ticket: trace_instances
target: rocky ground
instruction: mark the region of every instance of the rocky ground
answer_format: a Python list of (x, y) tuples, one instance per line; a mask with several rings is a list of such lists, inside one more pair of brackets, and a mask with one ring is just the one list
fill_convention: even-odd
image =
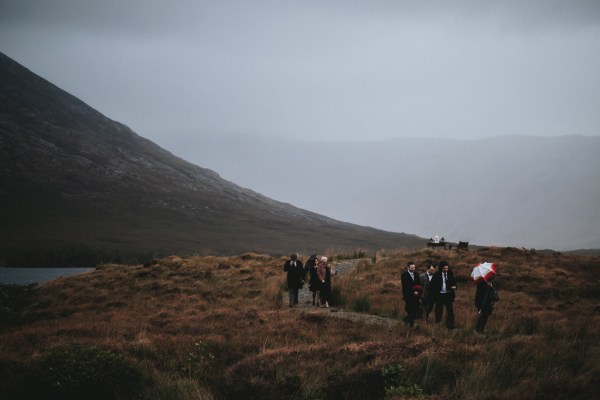
[[(329, 317), (349, 320), (355, 322), (361, 322), (389, 327), (399, 322), (396, 320), (390, 319), (364, 313), (360, 313), (341, 310), (336, 307), (324, 308), (312, 305), (312, 292), (310, 292), (307, 284), (299, 291), (299, 304), (295, 309), (299, 312), (304, 314), (308, 317), (312, 314), (326, 315)], [(353, 259), (349, 260), (342, 260), (332, 264), (332, 268), (336, 271), (337, 275), (343, 275), (350, 272), (358, 265), (359, 259)], [(332, 285), (335, 285), (335, 276), (332, 281)]]

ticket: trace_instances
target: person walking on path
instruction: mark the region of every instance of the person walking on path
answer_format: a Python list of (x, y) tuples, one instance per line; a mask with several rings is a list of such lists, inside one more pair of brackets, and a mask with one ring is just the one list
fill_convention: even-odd
[(431, 312), (433, 310), (434, 304), (433, 302), (429, 301), (429, 288), (431, 280), (436, 270), (435, 265), (431, 261), (427, 263), (428, 267), (426, 272), (420, 275), (421, 284), (423, 287), (423, 306), (425, 313), (425, 322), (428, 322), (428, 319)]
[(453, 303), (455, 298), (456, 282), (454, 275), (446, 261), (443, 261), (439, 263), (438, 271), (433, 276), (430, 282), (429, 291), (429, 297), (428, 301), (435, 303), (435, 315), (436, 323), (440, 323), (442, 319), (444, 308), (446, 309), (446, 327), (449, 329), (455, 329), (455, 319), (453, 307)]
[(305, 264), (304, 275), (305, 277), (308, 272), (309, 276), (309, 280), (308, 287), (312, 295), (312, 306), (319, 305), (320, 302), (319, 297), (319, 293), (321, 285), (317, 272), (317, 254), (312, 254)]
[(287, 282), (289, 298), (289, 307), (292, 307), (298, 304), (298, 294), (299, 290), (302, 286), (304, 281), (303, 279), (304, 275), (303, 265), (301, 261), (297, 259), (297, 254), (292, 254), (289, 260), (286, 261), (284, 265), (284, 271), (287, 272)]
[(404, 319), (404, 322), (408, 324), (412, 327), (414, 325), (414, 321), (418, 316), (420, 308), (420, 295), (422, 291), (421, 281), (419, 275), (416, 271), (416, 266), (414, 262), (411, 261), (407, 263), (407, 270), (401, 275), (402, 291), (405, 304), (405, 310), (407, 314)]
[(318, 277), (321, 283), (320, 292), (320, 299), (321, 307), (329, 308), (330, 306), (332, 294), (331, 289), (331, 276), (336, 274), (334, 270), (333, 273), (329, 264), (328, 265), (327, 257), (323, 256), (317, 268)]
[(495, 290), (492, 282), (494, 278), (493, 277), (488, 281), (483, 280), (477, 284), (475, 298), (475, 303), (478, 313), (478, 317), (476, 325), (476, 331), (483, 334), (489, 317), (492, 313), (496, 297)]

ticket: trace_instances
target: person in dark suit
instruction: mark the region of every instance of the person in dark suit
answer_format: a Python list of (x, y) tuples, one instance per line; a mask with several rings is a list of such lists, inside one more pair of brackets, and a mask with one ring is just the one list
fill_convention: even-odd
[(309, 280), (308, 287), (312, 294), (312, 305), (320, 305), (320, 300), (318, 296), (320, 291), (321, 285), (317, 272), (317, 254), (313, 254), (306, 262), (304, 268), (304, 278), (308, 272), (309, 276)]
[(304, 271), (302, 262), (298, 260), (296, 254), (292, 254), (289, 260), (286, 261), (284, 265), (284, 271), (287, 272), (287, 282), (289, 298), (289, 307), (292, 307), (298, 304), (298, 296), (299, 290), (303, 285)]
[(455, 320), (453, 307), (453, 303), (455, 298), (456, 282), (454, 275), (446, 261), (443, 261), (439, 263), (438, 269), (433, 276), (430, 282), (428, 293), (428, 301), (432, 302), (435, 306), (435, 313), (436, 323), (440, 323), (442, 319), (444, 308), (446, 309), (446, 325), (448, 329), (454, 329), (455, 325)]
[(429, 288), (430, 282), (436, 270), (436, 268), (432, 261), (427, 262), (427, 271), (419, 276), (423, 287), (423, 306), (425, 313), (425, 321), (428, 322), (429, 314), (433, 311), (434, 303), (429, 301)]
[(484, 280), (478, 283), (476, 288), (475, 303), (478, 313), (478, 317), (476, 325), (476, 331), (479, 333), (483, 333), (488, 319), (492, 313), (494, 305), (493, 286), (493, 277), (487, 282)]
[(405, 304), (405, 310), (407, 314), (404, 321), (412, 327), (414, 325), (414, 321), (418, 316), (420, 308), (420, 295), (422, 292), (422, 288), (419, 274), (415, 271), (416, 267), (414, 262), (411, 261), (407, 263), (407, 270), (401, 275), (402, 291)]

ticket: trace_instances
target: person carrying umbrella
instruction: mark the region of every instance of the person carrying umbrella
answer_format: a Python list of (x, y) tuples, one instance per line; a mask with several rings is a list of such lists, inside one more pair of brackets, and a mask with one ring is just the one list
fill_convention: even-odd
[(498, 300), (498, 296), (493, 285), (493, 281), (496, 274), (496, 264), (490, 263), (481, 263), (476, 266), (471, 274), (471, 278), (476, 285), (475, 304), (478, 314), (477, 322), (475, 328), (477, 332), (483, 334), (489, 317), (493, 311), (494, 303)]

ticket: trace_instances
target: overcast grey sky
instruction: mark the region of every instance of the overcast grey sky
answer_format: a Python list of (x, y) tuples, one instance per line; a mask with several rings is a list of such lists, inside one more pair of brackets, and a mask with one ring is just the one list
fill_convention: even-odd
[(321, 140), (351, 140), (414, 137), (476, 138), (507, 134), (528, 135), (600, 135), (600, 1), (517, 0), (511, 1), (303, 1), (91, 0), (0, 0), (0, 51), (109, 116), (159, 144), (173, 143), (172, 136), (224, 134), (264, 135)]

